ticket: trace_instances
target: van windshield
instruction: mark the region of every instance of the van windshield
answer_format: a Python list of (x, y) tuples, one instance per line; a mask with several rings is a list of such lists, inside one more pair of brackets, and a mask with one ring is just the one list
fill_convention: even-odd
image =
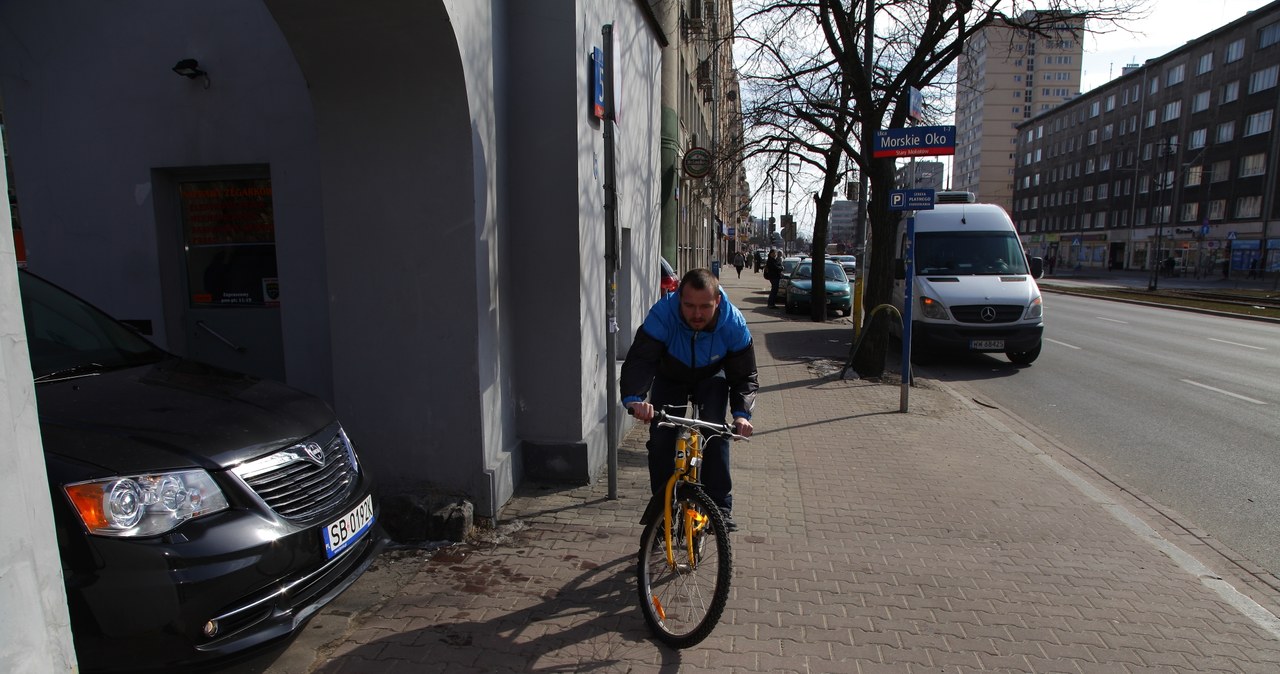
[(985, 232), (925, 232), (916, 234), (915, 266), (917, 275), (951, 274), (962, 275), (975, 275), (1028, 274), (1028, 264), (1016, 235), (1011, 232), (989, 231)]

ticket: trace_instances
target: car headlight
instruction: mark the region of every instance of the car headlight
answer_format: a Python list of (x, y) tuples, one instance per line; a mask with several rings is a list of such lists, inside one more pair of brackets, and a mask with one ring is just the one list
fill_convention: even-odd
[(949, 320), (948, 312), (941, 302), (927, 296), (921, 296), (920, 303), (922, 314), (925, 318), (937, 320)]
[(807, 296), (811, 293), (809, 288), (796, 285), (792, 284), (794, 285), (789, 286), (789, 290), (793, 295), (802, 296)]
[(206, 470), (191, 470), (142, 475), (123, 476), (66, 485), (63, 488), (90, 534), (120, 537), (156, 536), (172, 530), (187, 520), (220, 511), (229, 507), (226, 498)]
[(1038, 319), (1043, 317), (1042, 296), (1037, 295), (1031, 302), (1025, 314), (1025, 319)]
[(849, 291), (845, 290), (836, 290), (829, 294), (835, 297), (844, 297), (849, 295)]

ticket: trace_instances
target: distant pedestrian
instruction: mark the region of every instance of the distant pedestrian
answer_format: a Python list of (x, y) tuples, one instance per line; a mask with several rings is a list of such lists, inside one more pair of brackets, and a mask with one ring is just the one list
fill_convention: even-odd
[(737, 278), (741, 278), (742, 271), (746, 263), (743, 255), (741, 251), (737, 251), (734, 255), (732, 263), (737, 273)]
[(1053, 275), (1057, 259), (1055, 254), (1050, 254), (1046, 260), (1047, 264), (1047, 268), (1048, 274)]
[(1224, 258), (1222, 262), (1222, 278), (1225, 279), (1229, 278), (1230, 264), (1230, 258)]
[(1256, 279), (1258, 276), (1258, 259), (1254, 258), (1249, 265), (1247, 276), (1248, 279)]
[(783, 267), (781, 261), (780, 255), (776, 249), (770, 251), (769, 256), (765, 264), (764, 278), (770, 282), (770, 289), (768, 302), (767, 306), (771, 308), (777, 307), (776, 305), (779, 283), (782, 276)]

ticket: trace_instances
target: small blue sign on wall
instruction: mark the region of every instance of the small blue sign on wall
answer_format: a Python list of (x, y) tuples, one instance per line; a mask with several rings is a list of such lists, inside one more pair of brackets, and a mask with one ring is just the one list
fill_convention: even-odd
[(592, 62), (593, 106), (592, 112), (595, 117), (602, 119), (606, 118), (605, 83), (605, 60), (602, 48), (594, 47), (591, 58)]
[(896, 211), (919, 210), (932, 210), (934, 206), (935, 192), (931, 189), (910, 189), (906, 190), (894, 190), (889, 192), (889, 209)]

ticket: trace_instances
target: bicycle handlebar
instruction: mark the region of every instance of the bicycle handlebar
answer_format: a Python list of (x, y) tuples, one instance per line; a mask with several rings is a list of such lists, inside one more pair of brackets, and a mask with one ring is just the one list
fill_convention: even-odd
[[(654, 412), (654, 417), (658, 424), (669, 427), (681, 426), (693, 429), (705, 429), (716, 435), (749, 442), (751, 438), (734, 433), (731, 425), (727, 424), (710, 422), (698, 419), (678, 417), (670, 414), (663, 410), (657, 408)], [(627, 406), (628, 414), (634, 416), (634, 410)]]

